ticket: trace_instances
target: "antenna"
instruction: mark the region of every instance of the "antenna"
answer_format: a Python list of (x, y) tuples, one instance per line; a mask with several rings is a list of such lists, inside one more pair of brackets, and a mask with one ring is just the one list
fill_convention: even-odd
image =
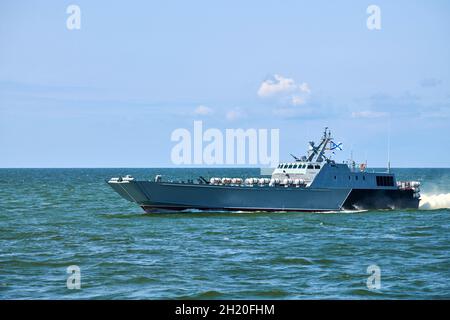
[(353, 162), (353, 144), (352, 142), (350, 149), (350, 161)]
[(390, 153), (391, 135), (391, 119), (389, 114), (388, 125), (388, 159), (387, 168), (387, 172), (390, 173)]
[(350, 163), (349, 165), (351, 166), (351, 170), (354, 171), (354, 167), (353, 152), (353, 143), (351, 144), (350, 155)]

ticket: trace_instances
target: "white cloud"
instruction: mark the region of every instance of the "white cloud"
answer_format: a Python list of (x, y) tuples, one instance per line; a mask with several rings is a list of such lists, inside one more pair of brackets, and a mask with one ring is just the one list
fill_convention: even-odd
[(295, 80), (288, 78), (284, 78), (283, 76), (275, 74), (272, 79), (265, 80), (261, 85), (258, 91), (258, 95), (261, 97), (267, 97), (282, 93), (290, 92), (295, 91), (296, 87)]
[(303, 82), (303, 83), (299, 85), (299, 88), (301, 92), (304, 92), (310, 94), (311, 92), (309, 85), (305, 82)]
[(369, 110), (365, 111), (352, 112), (352, 115), (351, 113), (352, 118), (379, 118), (388, 116), (388, 113), (386, 112), (382, 112), (368, 111)]
[(262, 82), (259, 88), (257, 93), (259, 97), (264, 98), (276, 98), (279, 102), (295, 106), (305, 104), (307, 99), (311, 93), (310, 87), (308, 83), (304, 82), (297, 84), (294, 79), (284, 77), (276, 73), (273, 77)]
[(245, 113), (241, 110), (238, 108), (234, 108), (236, 109), (230, 110), (226, 113), (226, 119), (230, 121), (232, 121), (245, 117)]
[(206, 116), (210, 115), (214, 113), (213, 109), (203, 105), (199, 105), (194, 111), (195, 114), (198, 115), (202, 116)]

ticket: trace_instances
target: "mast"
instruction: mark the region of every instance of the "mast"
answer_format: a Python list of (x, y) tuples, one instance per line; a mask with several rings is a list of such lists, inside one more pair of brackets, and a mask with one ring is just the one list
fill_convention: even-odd
[(309, 162), (313, 162), (313, 160), (319, 162), (323, 161), (324, 157), (326, 160), (327, 158), (325, 155), (325, 151), (328, 144), (332, 139), (330, 129), (329, 131), (327, 126), (325, 128), (322, 139), (320, 143), (317, 147), (314, 146), (314, 142), (310, 141), (311, 153), (308, 157), (307, 160)]
[(391, 140), (391, 120), (389, 116), (388, 125), (388, 154), (387, 173), (390, 173), (390, 148)]

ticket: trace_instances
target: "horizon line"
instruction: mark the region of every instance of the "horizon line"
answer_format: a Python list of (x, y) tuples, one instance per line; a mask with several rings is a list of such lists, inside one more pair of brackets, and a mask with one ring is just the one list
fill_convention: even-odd
[[(127, 167), (123, 167), (119, 166), (109, 167), (108, 166), (104, 167), (97, 166), (91, 167), (74, 167), (69, 166), (65, 167), (0, 167), (0, 170), (5, 169), (263, 169), (276, 169), (276, 167), (245, 167), (229, 166), (225, 167), (215, 166), (210, 167), (190, 166), (180, 166), (168, 167), (164, 166), (144, 167), (133, 167), (135, 166)], [(401, 166), (399, 167), (392, 167), (389, 169), (450, 169), (450, 167), (418, 167), (414, 166), (410, 167), (405, 167)], [(387, 169), (387, 167), (368, 167), (365, 169)]]

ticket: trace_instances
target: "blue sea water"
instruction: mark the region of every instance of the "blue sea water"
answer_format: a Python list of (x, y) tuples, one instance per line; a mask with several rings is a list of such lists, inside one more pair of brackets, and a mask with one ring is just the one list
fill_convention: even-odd
[[(158, 299), (162, 298), (217, 299), (450, 299), (450, 209), (340, 212), (324, 213), (245, 213), (203, 212), (168, 214), (144, 214), (141, 208), (120, 198), (104, 181), (113, 176), (129, 174), (142, 179), (152, 179), (158, 172), (168, 179), (185, 179), (200, 176), (258, 176), (258, 169), (0, 169), (0, 299)], [(413, 179), (423, 182), (422, 193), (426, 195), (441, 194), (441, 204), (450, 193), (450, 169), (397, 169), (398, 179)], [(81, 271), (81, 289), (67, 289), (67, 266), (78, 265)], [(380, 267), (380, 289), (367, 288), (367, 269), (371, 264)]]

